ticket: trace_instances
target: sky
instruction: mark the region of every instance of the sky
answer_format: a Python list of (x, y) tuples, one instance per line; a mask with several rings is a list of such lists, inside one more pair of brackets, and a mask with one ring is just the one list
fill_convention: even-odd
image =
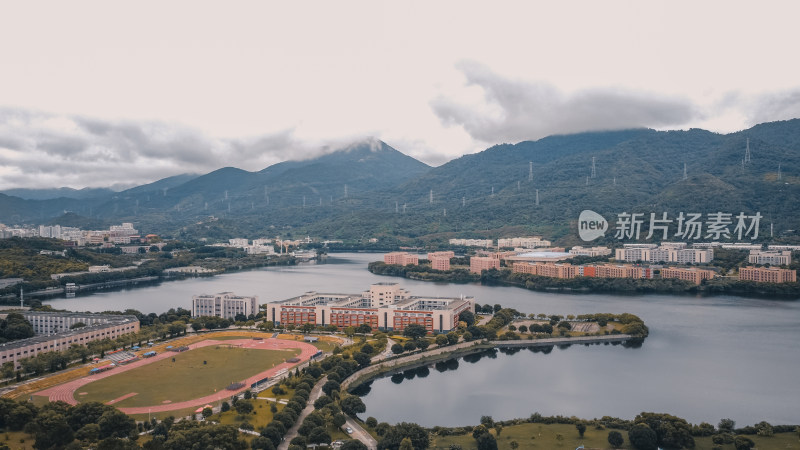
[(283, 160), (308, 158), (372, 136), (432, 166), (497, 144), (539, 139), (548, 135), (636, 127), (663, 129), (702, 128), (721, 133), (742, 130), (760, 122), (800, 118), (800, 61), (797, 57), (799, 3), (795, 1), (464, 1), (376, 1), (230, 2), (184, 1), (156, 2), (58, 1), (18, 2), (0, 0), (0, 188), (107, 187), (125, 188), (181, 173), (203, 173), (227, 166), (256, 171)]

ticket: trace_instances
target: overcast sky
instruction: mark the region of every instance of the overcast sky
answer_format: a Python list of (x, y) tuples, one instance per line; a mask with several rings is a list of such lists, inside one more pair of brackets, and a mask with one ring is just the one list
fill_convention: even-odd
[(379, 138), (401, 151), (433, 165), (500, 143), (542, 138), (550, 134), (633, 127), (680, 129), (698, 127), (720, 132), (738, 131), (760, 122), (800, 117), (799, 3), (795, 1), (565, 1), (535, 2), (401, 1), (209, 2), (195, 1), (0, 2), (0, 187), (75, 187), (141, 184), (178, 173), (205, 172), (227, 165), (255, 171), (282, 160), (304, 158), (368, 136)]

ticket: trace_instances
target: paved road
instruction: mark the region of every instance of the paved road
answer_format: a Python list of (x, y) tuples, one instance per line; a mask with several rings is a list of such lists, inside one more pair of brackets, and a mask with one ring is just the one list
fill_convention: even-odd
[(346, 432), (346, 428), (349, 427), (353, 429), (353, 432), (349, 435), (353, 438), (357, 439), (367, 446), (369, 450), (377, 450), (377, 440), (371, 435), (355, 420), (348, 416), (345, 425), (342, 426), (342, 430)]
[(292, 439), (297, 436), (297, 432), (304, 420), (310, 413), (314, 411), (314, 402), (323, 395), (322, 387), (327, 381), (327, 376), (319, 380), (312, 389), (306, 407), (302, 410), (295, 423), (287, 432), (284, 437), (284, 439), (277, 448), (277, 450), (287, 450)]
[(392, 354), (391, 347), (397, 342), (389, 338), (388, 337), (385, 350), (371, 359), (371, 363), (375, 363), (383, 360), (394, 355)]

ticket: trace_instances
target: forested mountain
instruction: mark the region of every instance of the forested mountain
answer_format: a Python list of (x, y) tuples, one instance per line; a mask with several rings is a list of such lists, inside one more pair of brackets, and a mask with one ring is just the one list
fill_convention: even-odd
[(111, 196), (116, 192), (107, 188), (90, 188), (76, 189), (64, 187), (63, 188), (45, 189), (29, 189), (25, 188), (9, 189), (0, 191), (0, 193), (28, 200), (44, 200), (60, 198), (85, 199)]
[[(159, 182), (121, 192), (108, 200), (60, 205), (64, 209), (110, 221), (132, 221), (141, 229), (176, 236), (225, 238), (231, 236), (316, 235), (331, 238), (356, 238), (380, 236), (443, 238), (456, 235), (485, 236), (539, 232), (570, 241), (579, 212), (589, 208), (610, 218), (622, 212), (662, 213), (695, 212), (762, 213), (762, 231), (774, 224), (775, 235), (794, 236), (800, 227), (800, 211), (795, 200), (800, 197), (800, 119), (758, 125), (750, 129), (726, 135), (695, 129), (684, 131), (660, 131), (641, 129), (553, 136), (534, 141), (498, 145), (473, 155), (466, 155), (433, 169), (378, 141), (367, 141), (311, 160), (282, 162), (255, 173), (227, 167), (201, 176)], [(0, 195), (0, 221), (10, 222), (8, 211), (25, 220), (37, 220), (54, 206)], [(752, 160), (742, 163), (749, 145)]]

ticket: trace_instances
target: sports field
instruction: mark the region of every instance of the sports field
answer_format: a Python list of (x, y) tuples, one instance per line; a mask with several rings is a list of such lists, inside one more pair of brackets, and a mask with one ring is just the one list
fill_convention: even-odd
[[(189, 344), (189, 350), (184, 352), (162, 352), (151, 358), (140, 360), (99, 374), (89, 375), (35, 393), (52, 401), (63, 401), (69, 404), (81, 402), (96, 401), (115, 406), (127, 414), (145, 414), (184, 409), (220, 401), (245, 390), (252, 384), (268, 376), (272, 377), (284, 369), (289, 370), (299, 363), (285, 361), (296, 356), (302, 361), (308, 360), (317, 350), (314, 346), (303, 342), (293, 342), (276, 339), (242, 339), (221, 341), (209, 339)], [(245, 383), (239, 390), (231, 391), (224, 389), (232, 383)]]
[(230, 384), (238, 382), (281, 363), (300, 354), (300, 349), (274, 350), (228, 347), (224, 345), (204, 347), (181, 353), (173, 353), (171, 357), (84, 385), (74, 396), (81, 402), (95, 401), (105, 403), (117, 400), (113, 405), (122, 408), (180, 402), (204, 396), (215, 391), (222, 391)]

